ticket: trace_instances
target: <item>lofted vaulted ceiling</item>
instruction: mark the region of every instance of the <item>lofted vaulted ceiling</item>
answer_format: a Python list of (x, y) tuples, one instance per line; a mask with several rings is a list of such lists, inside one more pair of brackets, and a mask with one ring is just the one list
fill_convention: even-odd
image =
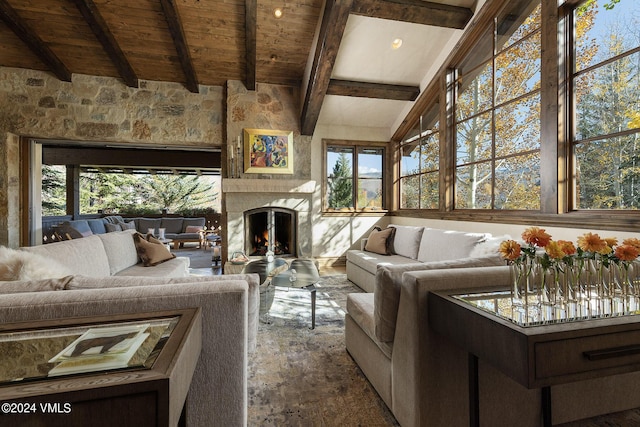
[[(351, 126), (392, 126), (425, 86), (424, 78), (448, 52), (444, 51), (471, 19), (476, 0), (443, 0), (436, 2), (416, 0), (57, 0), (0, 0), (0, 65), (48, 71), (69, 82), (73, 73), (122, 78), (126, 85), (137, 87), (139, 80), (180, 82), (191, 91), (197, 92), (200, 85), (224, 85), (227, 80), (240, 80), (252, 91), (258, 82), (300, 87), (305, 95), (301, 117), (301, 132), (310, 136), (319, 122)], [(403, 46), (396, 50), (390, 47), (394, 38), (403, 39)], [(282, 8), (282, 18), (274, 16), (275, 8)]]

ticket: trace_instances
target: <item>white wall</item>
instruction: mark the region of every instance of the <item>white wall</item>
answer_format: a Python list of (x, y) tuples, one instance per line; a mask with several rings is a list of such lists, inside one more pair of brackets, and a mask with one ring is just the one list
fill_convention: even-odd
[(360, 247), (360, 240), (369, 234), (375, 224), (385, 228), (389, 221), (387, 217), (382, 216), (322, 216), (322, 186), (323, 174), (322, 168), (323, 160), (322, 139), (336, 139), (362, 141), (389, 141), (389, 128), (365, 128), (318, 125), (315, 130), (311, 144), (311, 177), (318, 183), (313, 198), (312, 220), (313, 226), (313, 256), (318, 258), (343, 256), (348, 249)]

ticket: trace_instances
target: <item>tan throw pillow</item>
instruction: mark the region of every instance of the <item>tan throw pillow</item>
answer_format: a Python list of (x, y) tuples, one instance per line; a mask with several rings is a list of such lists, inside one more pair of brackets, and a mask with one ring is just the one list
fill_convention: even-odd
[(391, 254), (391, 250), (392, 242), (395, 230), (394, 228), (388, 228), (384, 230), (374, 229), (370, 234), (365, 246), (365, 250), (371, 252), (384, 255), (388, 255)]
[(187, 226), (185, 229), (185, 233), (197, 233), (204, 229), (202, 228), (204, 227), (196, 226)]
[(150, 266), (154, 266), (174, 258), (176, 256), (170, 252), (164, 245), (152, 236), (148, 236), (148, 241), (141, 233), (135, 233), (133, 237), (137, 253), (142, 262), (145, 267)]

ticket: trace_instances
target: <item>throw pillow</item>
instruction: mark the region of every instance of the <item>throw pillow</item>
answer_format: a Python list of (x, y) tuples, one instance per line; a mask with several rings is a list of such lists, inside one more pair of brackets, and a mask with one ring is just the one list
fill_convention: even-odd
[(105, 226), (107, 233), (112, 232), (122, 231), (121, 225), (119, 224), (110, 223), (106, 223)]
[(197, 233), (203, 230), (203, 227), (190, 225), (185, 228), (185, 233)]
[(119, 225), (122, 231), (129, 229), (135, 229), (135, 224), (132, 220), (131, 222), (120, 222), (116, 225)]
[(152, 236), (147, 236), (148, 240), (140, 233), (134, 233), (133, 237), (137, 253), (142, 262), (144, 267), (154, 266), (174, 258), (176, 256), (170, 252), (163, 244)]
[(0, 281), (20, 281), (60, 278), (73, 274), (69, 269), (58, 262), (41, 255), (25, 251), (12, 249), (0, 246)]
[(412, 226), (391, 225), (388, 227), (392, 227), (396, 229), (393, 241), (393, 252), (398, 255), (413, 259), (418, 259), (418, 252), (424, 229), (424, 227)]
[(371, 252), (384, 255), (391, 255), (391, 247), (395, 230), (395, 228), (388, 228), (384, 230), (374, 229), (370, 234), (365, 246), (365, 250)]

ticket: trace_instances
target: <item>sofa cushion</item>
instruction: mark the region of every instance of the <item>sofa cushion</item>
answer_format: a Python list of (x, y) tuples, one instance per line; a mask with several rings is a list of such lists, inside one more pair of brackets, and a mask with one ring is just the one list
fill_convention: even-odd
[(186, 227), (191, 226), (197, 226), (201, 229), (205, 229), (205, 218), (203, 217), (200, 217), (196, 218), (184, 218), (183, 223), (182, 230), (181, 230), (183, 233), (186, 232)]
[(151, 228), (157, 229), (160, 228), (161, 220), (160, 218), (139, 218), (137, 222), (137, 230), (142, 233), (147, 233), (148, 229)]
[(399, 255), (385, 255), (377, 254), (372, 252), (356, 250), (349, 250), (347, 253), (347, 261), (361, 268), (374, 275), (376, 274), (378, 266), (409, 264), (422, 264), (418, 261)]
[(106, 233), (105, 223), (104, 219), (90, 219), (92, 220), (87, 220), (88, 225), (91, 230), (93, 234), (102, 234)]
[(374, 294), (370, 293), (352, 293), (347, 295), (347, 311), (353, 319), (367, 335), (380, 349), (389, 359), (391, 357), (393, 342), (381, 342), (376, 338), (375, 331), (374, 304)]
[(188, 276), (189, 272), (190, 259), (187, 257), (179, 257), (175, 256), (173, 258), (151, 267), (146, 267), (141, 263), (131, 266), (120, 271), (114, 276), (121, 277), (125, 276), (144, 277), (177, 278)]
[(122, 231), (123, 230), (136, 230), (136, 226), (135, 222), (131, 221), (127, 222), (120, 222), (116, 225), (119, 225)]
[(413, 259), (417, 259), (421, 240), (424, 229), (424, 227), (393, 225), (388, 226), (396, 229), (393, 241), (393, 252), (398, 255)]
[(103, 244), (109, 263), (110, 275), (114, 275), (127, 268), (138, 263), (139, 259), (133, 239), (134, 230), (119, 231), (121, 232), (106, 233), (99, 236)]
[(68, 283), (72, 280), (73, 276), (69, 275), (61, 278), (57, 278), (36, 280), (14, 281), (0, 281), (0, 294), (34, 292), (53, 291), (64, 290)]
[(92, 235), (84, 238), (30, 247), (24, 247), (22, 250), (42, 255), (47, 258), (55, 260), (66, 267), (71, 274), (80, 274), (95, 277), (104, 277), (110, 275), (110, 271), (109, 262), (101, 237), (108, 235), (108, 233), (100, 235)]
[(390, 227), (384, 230), (377, 229), (373, 229), (368, 238), (364, 249), (367, 251), (372, 252), (379, 254), (387, 255), (391, 254), (391, 248), (393, 241), (393, 237), (395, 232), (395, 228)]
[(198, 233), (203, 230), (203, 228), (199, 226), (191, 225), (189, 226), (187, 226), (184, 231), (186, 233)]
[(469, 257), (471, 252), (475, 245), (487, 238), (487, 234), (477, 233), (469, 233), (456, 231), (425, 228), (420, 243), (417, 259), (422, 262), (440, 261), (457, 259)]
[(108, 233), (116, 232), (118, 231), (122, 231), (120, 224), (108, 223), (106, 225), (105, 223), (105, 228), (107, 232)]
[(159, 228), (165, 228), (165, 233), (179, 233), (183, 231), (183, 218), (169, 218), (163, 217), (160, 224)]
[(176, 257), (166, 247), (165, 245), (152, 236), (148, 235), (146, 239), (143, 235), (139, 233), (133, 234), (133, 238), (139, 258), (142, 260), (143, 266), (147, 267), (151, 267)]

